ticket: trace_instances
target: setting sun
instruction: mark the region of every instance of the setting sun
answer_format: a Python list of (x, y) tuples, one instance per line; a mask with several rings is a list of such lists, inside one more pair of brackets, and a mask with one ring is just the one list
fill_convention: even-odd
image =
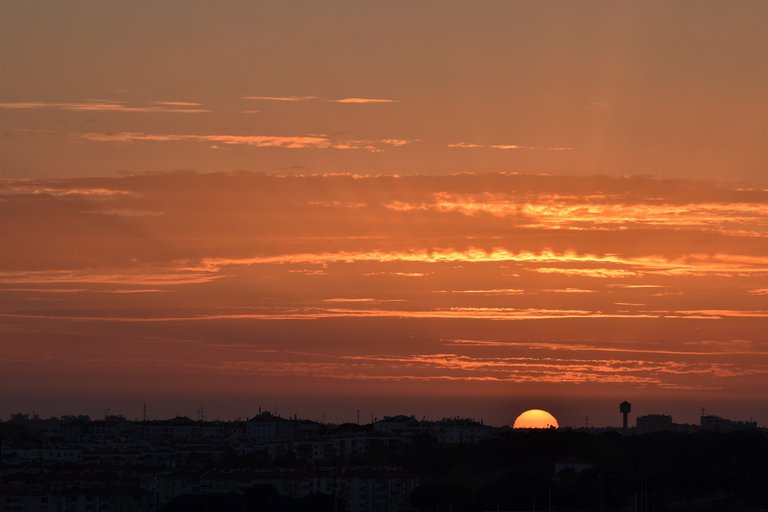
[(517, 417), (514, 423), (514, 429), (529, 428), (560, 428), (557, 420), (553, 415), (546, 411), (538, 409), (532, 409), (524, 412)]

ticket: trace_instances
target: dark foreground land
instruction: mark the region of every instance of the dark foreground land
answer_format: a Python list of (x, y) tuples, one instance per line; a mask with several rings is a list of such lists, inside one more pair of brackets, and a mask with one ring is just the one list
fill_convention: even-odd
[(138, 511), (455, 511), (663, 511), (668, 510), (729, 511), (768, 510), (768, 433), (760, 428), (736, 432), (657, 432), (640, 435), (615, 431), (553, 430), (516, 431), (477, 426), (475, 434), (464, 439), (451, 436), (449, 426), (428, 428), (413, 422), (408, 429), (378, 428), (374, 425), (297, 425), (290, 437), (279, 437), (273, 427), (267, 441), (259, 432), (278, 421), (270, 416), (250, 430), (245, 424), (230, 429), (218, 424), (218, 435), (203, 435), (199, 422), (183, 422), (187, 434), (146, 422), (123, 422), (122, 428), (107, 429), (103, 421), (94, 427), (67, 429), (63, 422), (58, 428), (0, 422), (2, 458), (0, 465), (0, 512), (47, 511), (129, 512)]

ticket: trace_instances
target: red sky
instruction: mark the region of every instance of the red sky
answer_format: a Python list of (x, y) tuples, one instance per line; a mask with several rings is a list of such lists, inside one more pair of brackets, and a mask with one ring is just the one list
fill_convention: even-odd
[(307, 3), (226, 1), (207, 6), (178, 1), (115, 3), (14, 2), (0, 7), (0, 285), (0, 418), (18, 410), (54, 414), (113, 411), (137, 417), (145, 401), (152, 416), (191, 415), (202, 403), (211, 417), (249, 416), (259, 405), (285, 413), (339, 421), (398, 413), (422, 416), (473, 415), (495, 424), (510, 423), (524, 408), (547, 408), (564, 425), (619, 424), (618, 402), (630, 400), (636, 413), (669, 412), (676, 420), (696, 422), (701, 406), (716, 414), (768, 423), (764, 392), (768, 379), (768, 186), (765, 180), (768, 66), (765, 2), (473, 2)]

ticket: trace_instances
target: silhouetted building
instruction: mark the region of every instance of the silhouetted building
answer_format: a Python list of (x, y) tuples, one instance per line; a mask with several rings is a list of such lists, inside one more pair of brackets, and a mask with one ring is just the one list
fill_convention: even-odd
[(430, 433), (436, 437), (439, 442), (448, 444), (471, 443), (476, 443), (489, 436), (492, 430), (491, 428), (469, 418), (446, 418), (429, 426)]
[(374, 431), (381, 432), (391, 432), (411, 430), (417, 430), (419, 427), (419, 421), (413, 416), (398, 415), (396, 416), (387, 416), (382, 420), (374, 422), (373, 427)]
[(623, 417), (623, 424), (622, 428), (626, 431), (628, 428), (628, 415), (631, 411), (631, 404), (627, 401), (623, 401), (620, 405), (620, 411)]
[(731, 432), (738, 431), (749, 430), (758, 428), (757, 423), (753, 421), (735, 421), (712, 415), (702, 415), (700, 419), (701, 429), (709, 431)]
[(246, 424), (246, 437), (257, 442), (272, 442), (291, 438), (293, 434), (295, 425), (290, 420), (274, 415), (268, 411), (264, 411), (249, 419)]
[(636, 428), (637, 432), (642, 434), (645, 433), (663, 431), (669, 431), (673, 430), (673, 424), (671, 415), (657, 414), (650, 414), (652, 415), (639, 416), (636, 420)]

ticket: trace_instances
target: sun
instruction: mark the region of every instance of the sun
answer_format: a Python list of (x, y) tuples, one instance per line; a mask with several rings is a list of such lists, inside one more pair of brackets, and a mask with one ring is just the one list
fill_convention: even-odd
[(546, 411), (538, 409), (532, 409), (524, 412), (518, 416), (514, 423), (514, 428), (560, 428), (557, 420), (553, 415)]

